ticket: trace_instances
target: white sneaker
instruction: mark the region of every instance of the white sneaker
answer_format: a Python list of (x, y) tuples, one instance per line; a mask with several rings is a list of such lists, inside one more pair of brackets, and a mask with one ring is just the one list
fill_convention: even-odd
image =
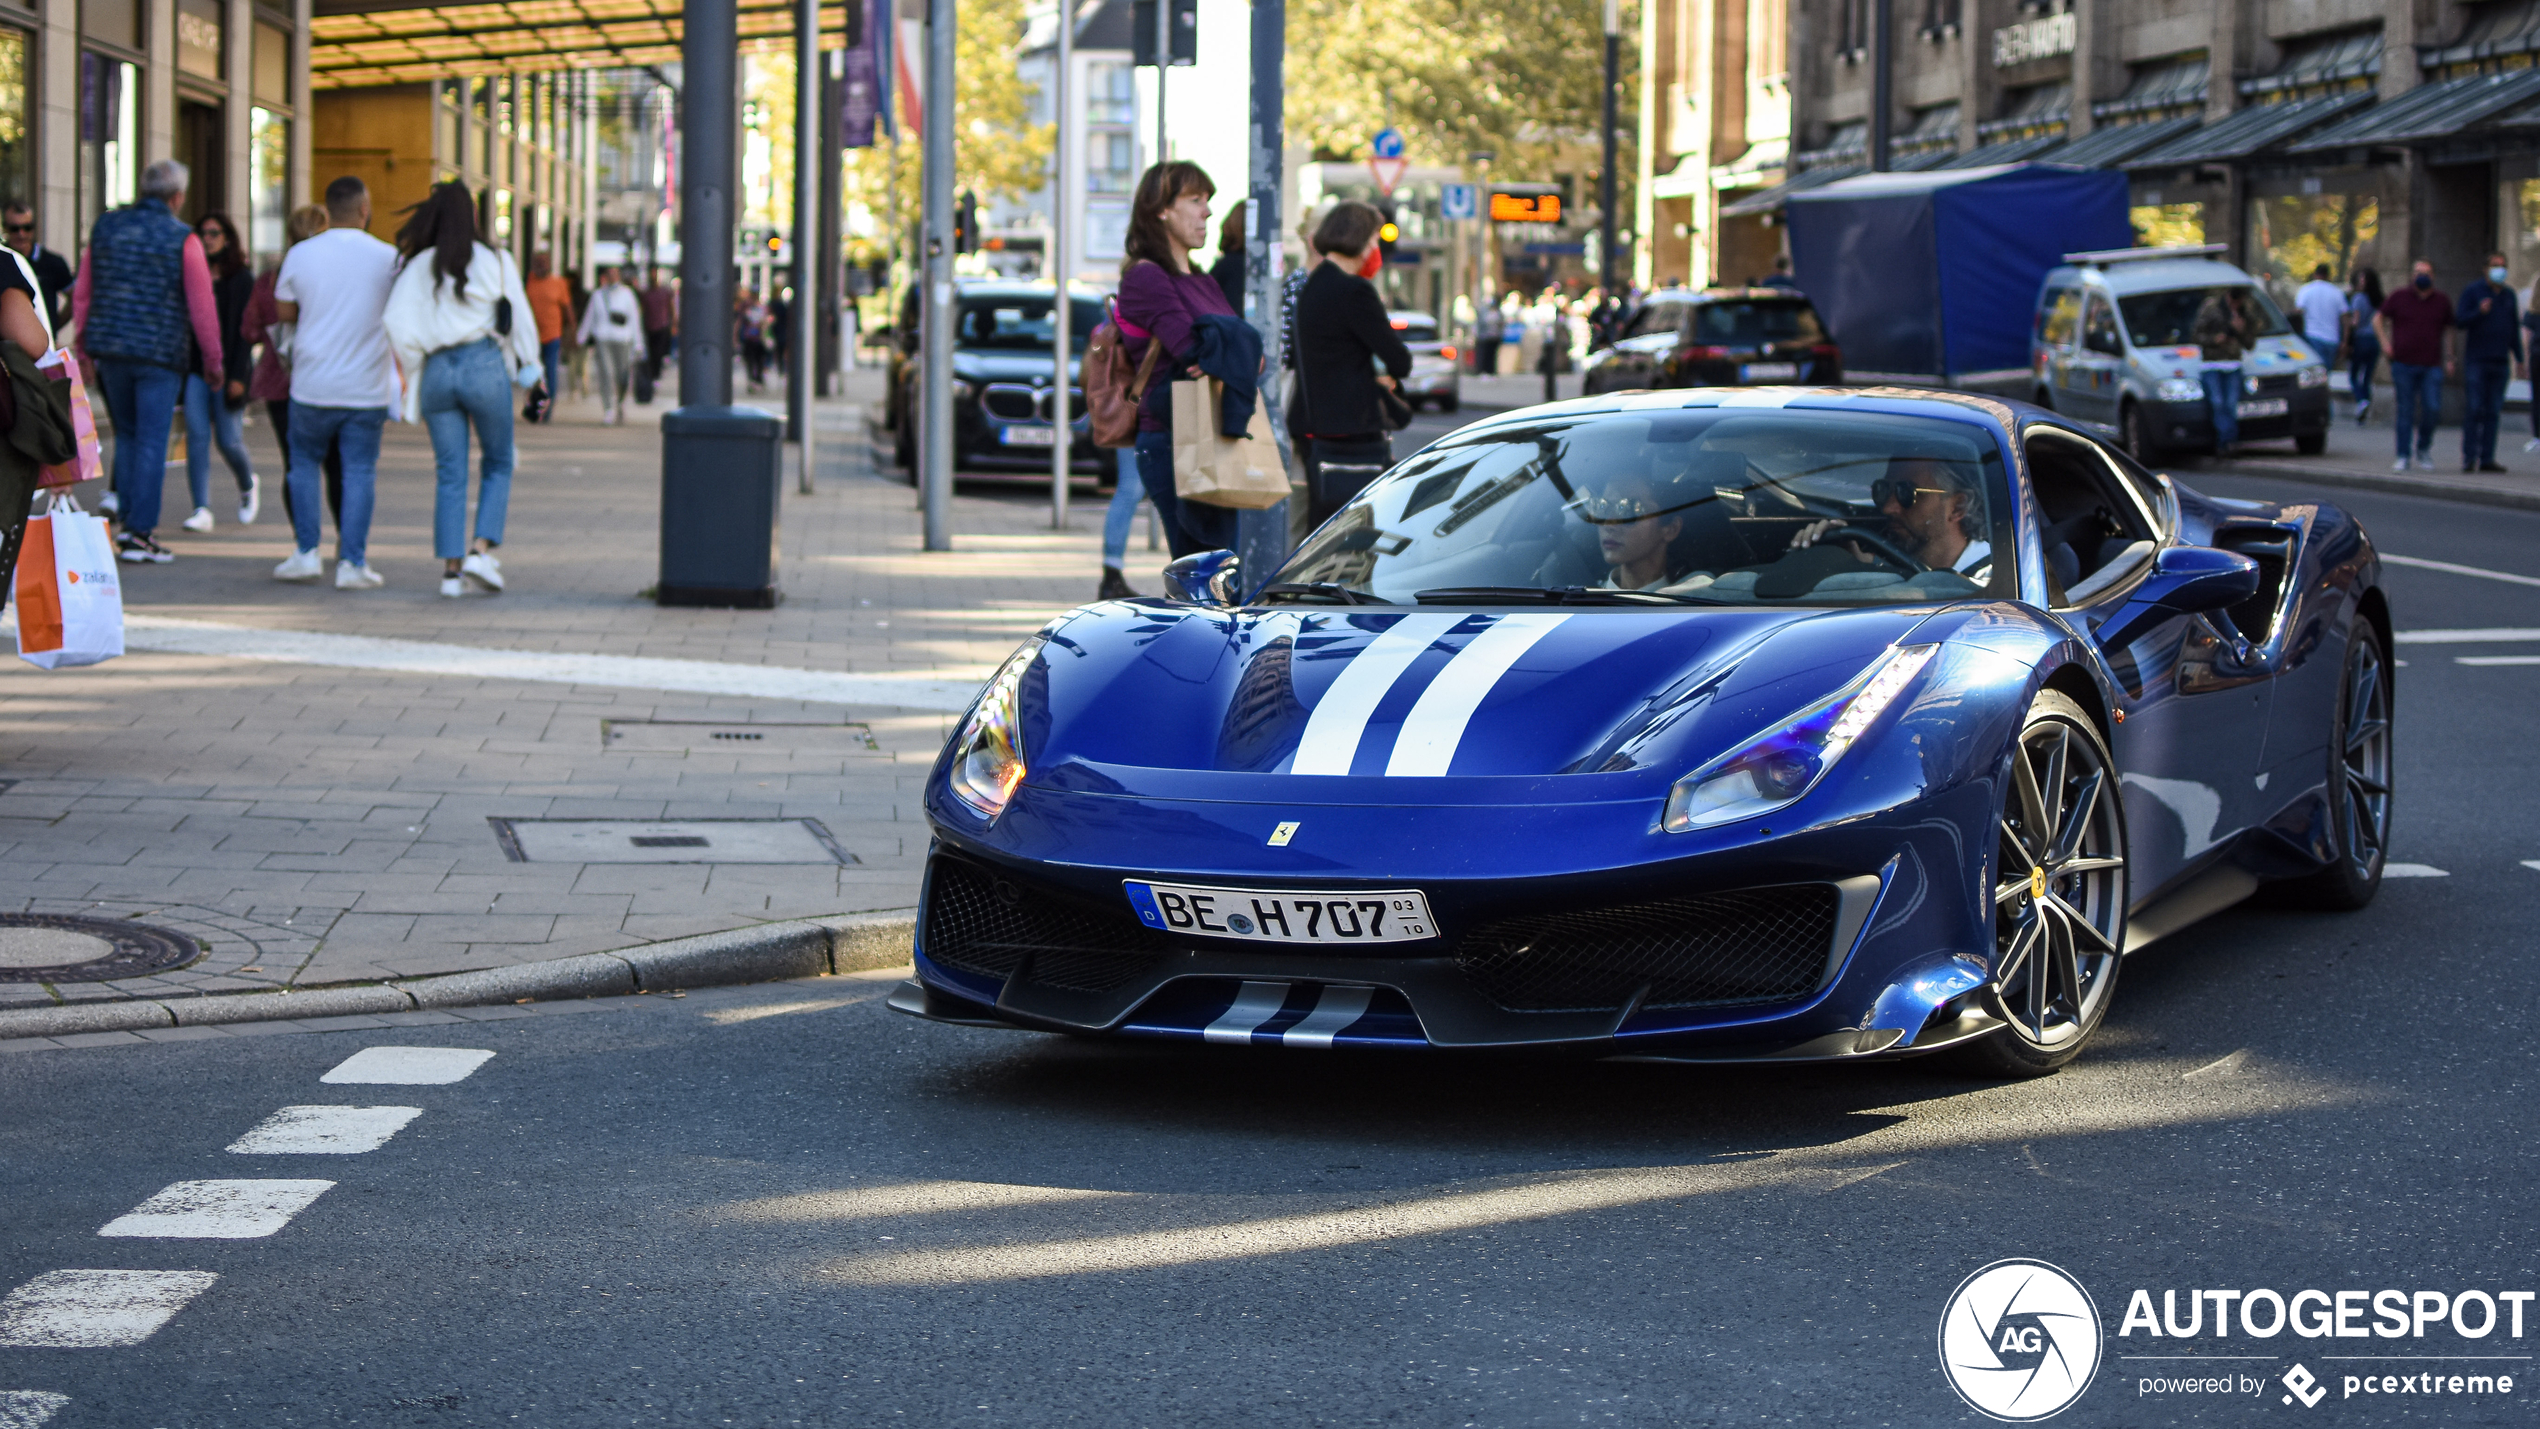
[(118, 515), (120, 509), (118, 495), (110, 490), (99, 499), (97, 510), (98, 514), (109, 516)]
[(2430, 457), (2421, 455), (2415, 459), (2414, 465), (2417, 470), (2426, 471), (2432, 471), (2434, 467)]
[(323, 562), (317, 550), (302, 550), (275, 566), (273, 573), (275, 579), (292, 582), (314, 582), (324, 574)]
[(442, 597), (455, 599), (464, 597), (465, 591), (465, 584), (461, 577), (454, 575), (446, 575), (439, 581), (439, 593)]
[(214, 518), (208, 508), (199, 507), (180, 523), (183, 529), (198, 533), (208, 533), (214, 529)]
[(2411, 464), (2409, 459), (2403, 457), (2395, 460), (2392, 468), (2394, 472), (2404, 472), (2410, 470)]
[(260, 478), (251, 476), (248, 487), (241, 494), (236, 517), (241, 525), (253, 525), (260, 511)]
[(498, 559), (490, 552), (470, 554), (462, 561), (461, 574), (475, 581), (490, 592), (498, 593), (504, 589), (504, 578), (500, 570)]
[(338, 589), (364, 589), (384, 586), (384, 577), (364, 564), (339, 559), (336, 566), (335, 584)]
[(2540, 437), (2535, 437), (2526, 441), (2523, 449), (2525, 453), (2540, 452)]

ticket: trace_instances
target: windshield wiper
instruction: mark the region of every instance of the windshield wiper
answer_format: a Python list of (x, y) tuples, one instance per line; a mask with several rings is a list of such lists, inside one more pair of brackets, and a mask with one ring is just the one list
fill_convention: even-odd
[(1469, 586), (1434, 588), (1417, 592), (1414, 599), (1421, 604), (1527, 603), (1585, 605), (1645, 605), (1726, 604), (1731, 602), (1693, 594), (1677, 594), (1652, 591), (1590, 588), (1575, 586), (1552, 588), (1526, 586)]
[(1263, 587), (1260, 597), (1319, 597), (1350, 605), (1389, 605), (1393, 603), (1367, 593), (1333, 582), (1275, 582)]

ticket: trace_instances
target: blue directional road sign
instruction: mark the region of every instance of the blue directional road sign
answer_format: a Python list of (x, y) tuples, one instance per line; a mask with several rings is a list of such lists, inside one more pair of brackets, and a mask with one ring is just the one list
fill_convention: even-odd
[(1462, 220), (1476, 218), (1478, 211), (1477, 191), (1475, 185), (1463, 183), (1451, 183), (1440, 186), (1440, 216), (1447, 220)]
[(1403, 136), (1397, 128), (1387, 127), (1376, 134), (1372, 141), (1372, 156), (1376, 158), (1394, 159), (1403, 157), (1405, 146)]

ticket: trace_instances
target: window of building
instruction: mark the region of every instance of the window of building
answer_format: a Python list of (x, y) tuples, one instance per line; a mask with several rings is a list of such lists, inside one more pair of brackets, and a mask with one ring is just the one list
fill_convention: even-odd
[(2007, 90), (2002, 97), (2000, 118), (1978, 125), (1979, 141), (1986, 144), (2063, 133), (2068, 124), (2073, 86), (2065, 79)]
[(2099, 119), (2118, 123), (2150, 121), (2200, 113), (2207, 104), (2210, 68), (2209, 54), (2200, 50), (2134, 64), (2128, 85), (2118, 98), (2092, 105), (2092, 114)]
[(2139, 247), (2193, 246), (2205, 243), (2204, 203), (2200, 202), (2163, 203), (2155, 201), (2131, 206), (2128, 214)]
[(81, 246), (98, 216), (108, 209), (132, 202), (137, 197), (138, 167), (138, 66), (91, 51), (80, 55), (80, 111), (78, 225)]
[(1135, 183), (1135, 144), (1133, 135), (1120, 131), (1101, 131), (1090, 135), (1088, 141), (1087, 186), (1091, 193), (1129, 193)]
[(79, 26), (82, 36), (136, 52), (144, 48), (142, 29), (142, 0), (79, 0)]
[(1108, 61), (1091, 63), (1087, 67), (1086, 118), (1089, 122), (1135, 124), (1136, 106), (1133, 66)]
[(29, 142), (27, 64), (29, 37), (22, 31), (0, 27), (0, 202), (32, 202), (32, 147)]
[(1836, 47), (1840, 56), (1847, 61), (1857, 61), (1866, 57), (1872, 40), (1870, 0), (1836, 0)]
[(254, 107), (250, 115), (248, 245), (258, 265), (279, 261), (286, 245), (287, 189), (290, 120), (270, 108)]
[(2371, 89), (2382, 64), (2382, 30), (2378, 22), (2362, 27), (2282, 41), (2282, 61), (2271, 74), (2239, 82), (2239, 92), (2259, 102), (2280, 102), (2346, 91)]
[(178, 67), (183, 72), (216, 82), (224, 80), (223, 55), (225, 8), (218, 0), (176, 0), (176, 55)]
[(1924, 13), (1919, 33), (1927, 40), (1938, 40), (1956, 34), (1960, 27), (1959, 0), (1924, 0)]
[(2460, 36), (2438, 51), (2419, 50), (2419, 63), (2431, 77), (2450, 78), (2529, 66), (2533, 52), (2540, 51), (2540, 0), (2491, 0), (2487, 3), (2464, 7), (2467, 17)]
[(2248, 207), (2248, 231), (2252, 270), (2281, 305), (2289, 306), (2294, 294), (2323, 262), (2341, 284), (2356, 265), (2383, 266), (2377, 262), (2378, 197), (2352, 194), (2313, 193), (2252, 198)]
[(288, 85), (289, 33), (279, 27), (258, 21), (253, 27), (251, 62), (251, 96), (256, 102), (277, 106), (289, 105), (290, 99)]
[(1955, 146), (1960, 122), (1960, 104), (1954, 101), (1914, 110), (1906, 131), (1894, 137), (1892, 147), (1899, 154), (1922, 153)]

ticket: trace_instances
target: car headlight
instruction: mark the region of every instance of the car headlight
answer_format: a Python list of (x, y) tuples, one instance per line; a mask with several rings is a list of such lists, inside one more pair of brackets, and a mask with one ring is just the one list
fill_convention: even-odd
[(1845, 689), (1811, 706), (1740, 749), (1681, 779), (1670, 791), (1662, 824), (1667, 832), (1680, 832), (1748, 819), (1782, 807), (1804, 796), (1906, 687), (1938, 650), (1936, 645), (1894, 647)]
[(953, 401), (957, 403), (966, 402), (973, 396), (973, 387), (968, 382), (956, 379), (951, 382), (950, 387)]
[(2305, 366), (2298, 373), (2298, 385), (2303, 388), (2323, 387), (2327, 385), (2329, 378), (2328, 369), (2324, 366)]
[(992, 823), (1002, 812), (1027, 772), (1019, 725), (1018, 700), (1021, 679), (1046, 642), (1037, 635), (1014, 652), (993, 675), (955, 739), (949, 786), (958, 798)]
[(2161, 381), (2157, 389), (2160, 400), (2171, 402), (2181, 402), (2197, 400), (2204, 394), (2200, 382), (2183, 378), (2170, 378)]

